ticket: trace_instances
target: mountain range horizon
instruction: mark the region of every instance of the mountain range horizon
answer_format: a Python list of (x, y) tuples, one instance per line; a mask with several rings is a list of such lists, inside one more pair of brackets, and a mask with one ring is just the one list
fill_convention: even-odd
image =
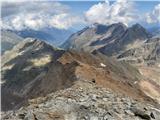
[[(87, 26), (80, 30), (75, 31), (74, 29), (74, 31), (70, 31), (69, 29), (69, 31), (65, 30), (63, 31), (70, 32), (68, 33), (61, 38), (56, 38), (52, 37), (56, 35), (54, 34), (61, 34), (63, 30), (62, 30), (58, 29), (61, 31), (54, 31), (54, 27), (52, 30), (51, 28), (51, 34), (50, 32), (46, 33), (45, 31), (41, 31), (37, 30), (36, 32), (36, 30), (28, 29), (20, 31), (18, 31), (7, 29), (2, 29), (2, 31), (9, 31), (14, 33), (21, 37), (25, 38), (30, 37), (35, 38), (46, 41), (47, 42), (56, 47), (59, 47), (63, 45), (71, 35), (75, 33), (90, 27), (92, 27), (96, 25), (103, 25), (103, 24), (94, 23), (91, 25)], [(129, 28), (136, 25), (139, 26), (144, 27), (142, 28), (146, 29), (146, 31), (150, 32), (150, 34), (153, 34), (159, 31), (160, 29), (159, 27), (156, 27), (154, 26), (147, 29), (146, 28), (138, 23), (136, 23), (132, 25), (129, 27), (124, 24), (121, 22), (116, 22), (118, 23), (114, 23), (109, 25), (104, 25), (105, 26), (107, 27), (115, 24), (122, 24), (122, 26), (126, 26), (124, 27)], [(59, 39), (61, 39), (60, 42), (53, 42), (55, 41), (59, 41)], [(38, 36), (38, 34), (41, 34), (41, 36)], [(46, 29), (48, 29), (47, 27)], [(53, 31), (55, 32), (52, 32)]]

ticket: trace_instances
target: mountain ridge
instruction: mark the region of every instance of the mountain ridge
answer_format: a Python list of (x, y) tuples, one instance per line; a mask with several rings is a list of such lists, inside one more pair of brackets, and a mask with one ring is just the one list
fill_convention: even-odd
[[(17, 45), (10, 51), (6, 52), (2, 58), (3, 61), (2, 66), (2, 84), (1, 84), (3, 92), (2, 95), (2, 109), (4, 110), (11, 109), (15, 109), (27, 103), (28, 99), (35, 98), (35, 97), (44, 96), (52, 92), (70, 87), (78, 80), (87, 80), (93, 82), (102, 87), (110, 88), (115, 92), (121, 91), (121, 93), (125, 94), (135, 99), (147, 101), (152, 103), (160, 98), (155, 97), (153, 93), (147, 93), (153, 97), (148, 97), (144, 92), (145, 90), (139, 85), (138, 85), (143, 78), (137, 69), (124, 62), (118, 62), (115, 60), (109, 58), (98, 52), (93, 54), (85, 52), (76, 51), (70, 50), (72, 51), (67, 51), (56, 49), (42, 41), (36, 40), (37, 39), (28, 38)], [(151, 88), (156, 91), (157, 88)], [(155, 85), (149, 82), (148, 84)], [(150, 89), (149, 87), (144, 89)], [(157, 94), (157, 92), (154, 93)]]
[(74, 49), (88, 51), (92, 52), (95, 50), (99, 51), (104, 54), (109, 55), (111, 55), (119, 53), (119, 51), (126, 49), (126, 47), (136, 41), (142, 41), (147, 39), (151, 36), (140, 24), (136, 24), (128, 28), (122, 23), (117, 23), (107, 26), (98, 24), (91, 26), (93, 27), (88, 27), (84, 29), (83, 30), (71, 35), (69, 39), (62, 45), (63, 48), (68, 49)]

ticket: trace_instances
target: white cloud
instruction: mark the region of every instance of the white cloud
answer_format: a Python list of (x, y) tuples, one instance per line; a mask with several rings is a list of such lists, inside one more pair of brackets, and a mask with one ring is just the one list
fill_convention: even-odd
[(142, 15), (142, 13), (137, 11), (135, 7), (133, 2), (126, 0), (118, 0), (116, 1), (112, 4), (107, 0), (105, 2), (101, 2), (90, 7), (88, 11), (85, 12), (84, 17), (76, 15), (74, 13), (68, 6), (58, 2), (52, 1), (32, 0), (0, 0), (1, 1), (2, 1), (1, 6), (1, 17), (0, 26), (3, 28), (17, 30), (21, 30), (29, 28), (36, 30), (47, 27), (55, 27), (61, 29), (68, 29), (68, 28), (78, 24), (78, 25), (83, 24), (84, 26), (84, 19), (85, 17), (86, 22), (90, 24), (91, 23), (110, 24), (114, 23), (121, 22), (127, 25), (129, 25), (133, 23), (138, 22), (142, 23), (147, 21), (147, 23), (159, 23), (160, 21), (160, 4), (156, 6), (155, 7), (152, 12)]
[(150, 11), (152, 12), (146, 14), (146, 22), (149, 23), (160, 23), (160, 4), (159, 4), (155, 6), (153, 10), (154, 11)]
[(65, 29), (71, 27), (73, 24), (80, 23), (82, 22), (78, 16), (74, 16), (64, 13), (62, 14), (61, 14), (53, 16), (49, 23), (50, 23), (51, 26), (58, 27), (62, 29)]
[(28, 28), (30, 28), (36, 30), (46, 27), (55, 27), (61, 29), (66, 29), (70, 27), (75, 24), (77, 24), (80, 22), (81, 22), (79, 17), (75, 15), (72, 14), (68, 6), (62, 4), (58, 2), (54, 2), (49, 1), (51, 2), (15, 2), (11, 3), (5, 2), (2, 4), (2, 28), (13, 29), (18, 30), (22, 30)]
[(108, 0), (106, 0), (106, 1), (102, 3), (102, 2), (92, 6), (85, 14), (86, 18), (86, 22), (87, 21), (90, 23), (95, 23), (106, 24), (110, 24), (118, 22), (121, 22), (127, 25), (133, 22), (135, 22), (135, 20), (139, 19), (139, 15), (138, 17), (135, 13), (134, 3), (130, 1), (124, 0), (118, 0), (116, 1), (112, 4), (110, 4)]

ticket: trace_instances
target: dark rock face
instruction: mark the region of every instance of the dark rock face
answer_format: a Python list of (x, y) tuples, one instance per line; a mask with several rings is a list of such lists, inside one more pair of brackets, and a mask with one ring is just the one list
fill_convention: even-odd
[[(151, 120), (151, 115), (150, 114), (152, 113), (148, 114), (147, 114), (145, 110), (142, 110), (135, 107), (133, 107), (132, 109), (131, 107), (131, 111), (136, 115), (134, 116), (137, 116), (143, 119), (150, 120)], [(152, 114), (153, 116), (153, 113)]]
[(103, 25), (97, 25), (96, 32), (94, 33), (99, 34), (103, 34), (107, 32), (107, 26)]

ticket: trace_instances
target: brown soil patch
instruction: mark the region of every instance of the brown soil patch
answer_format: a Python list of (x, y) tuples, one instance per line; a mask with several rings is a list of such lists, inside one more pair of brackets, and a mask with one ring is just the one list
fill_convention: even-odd
[(141, 80), (139, 84), (142, 90), (142, 92), (143, 90), (145, 94), (154, 99), (156, 99), (160, 104), (160, 91), (159, 93), (160, 88), (158, 88), (153, 84), (151, 82), (142, 80), (142, 82)]

